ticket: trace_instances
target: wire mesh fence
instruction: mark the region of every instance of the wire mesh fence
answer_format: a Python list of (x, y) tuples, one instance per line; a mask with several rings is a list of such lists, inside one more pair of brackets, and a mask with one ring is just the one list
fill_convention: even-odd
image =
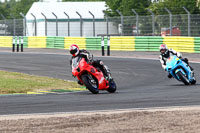
[(127, 16), (111, 17), (107, 17), (100, 19), (87, 19), (83, 18), (82, 20), (78, 19), (48, 19), (32, 20), (20, 19), (4, 20), (0, 20), (0, 36), (23, 36), (21, 35), (28, 36), (81, 36), (88, 37), (104, 35), (129, 36), (200, 36), (200, 14), (181, 14), (175, 15), (175, 14), (167, 15), (159, 15), (153, 16), (155, 15), (145, 16)]
[(0, 20), (0, 36), (19, 36), (23, 35), (23, 31), (24, 29), (23, 25), (24, 25), (23, 19), (15, 19), (11, 20)]

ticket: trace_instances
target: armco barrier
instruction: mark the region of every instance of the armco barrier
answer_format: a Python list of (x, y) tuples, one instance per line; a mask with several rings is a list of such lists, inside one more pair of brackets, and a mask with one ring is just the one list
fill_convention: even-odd
[(78, 45), (80, 49), (86, 49), (86, 38), (84, 37), (65, 37), (64, 43), (64, 47), (65, 49), (69, 49), (70, 45), (73, 44), (77, 44)]
[(195, 43), (194, 47), (195, 53), (200, 53), (200, 37), (195, 37), (194, 40), (194, 45)]
[(148, 51), (159, 51), (159, 48), (160, 46), (163, 42), (163, 38), (161, 37), (148, 37)]
[(165, 43), (168, 47), (173, 49), (177, 51), (184, 52), (194, 53), (195, 51), (194, 47), (195, 43), (194, 42), (194, 38), (192, 37), (164, 37), (163, 43)]
[[(101, 37), (87, 37), (86, 40), (86, 49), (89, 50), (101, 50)], [(104, 37), (104, 49), (108, 48), (107, 47), (107, 37)]]
[[(159, 46), (163, 43), (165, 43), (168, 47), (180, 52), (199, 53), (200, 53), (200, 37), (169, 37), (147, 36), (135, 36), (137, 37), (131, 36), (111, 36), (110, 39), (110, 50), (125, 51), (159, 51)], [(79, 45), (80, 49), (93, 50), (101, 50), (101, 37), (86, 37), (88, 38), (82, 37), (23, 37), (23, 47), (26, 48), (51, 48), (68, 49), (71, 44), (75, 44)], [(13, 44), (12, 38), (14, 37), (10, 36), (0, 36), (0, 47), (12, 47), (12, 42)], [(107, 48), (107, 37), (104, 37), (104, 45), (105, 51)], [(15, 40), (15, 43), (17, 43), (17, 40)]]
[(48, 37), (28, 37), (28, 48), (46, 48), (47, 47), (46, 42), (46, 38)]
[(148, 43), (149, 41), (148, 37), (144, 37), (143, 36), (139, 37), (135, 37), (135, 50), (138, 51), (149, 51), (149, 47)]
[(11, 36), (0, 36), (0, 47), (12, 47), (13, 37)]
[(110, 39), (110, 50), (125, 51), (135, 51), (135, 38), (133, 37), (125, 37), (127, 36), (119, 37), (121, 36), (117, 37), (118, 36), (114, 37), (111, 36)]
[(47, 48), (51, 48), (64, 49), (65, 47), (64, 46), (64, 42), (65, 38), (63, 37), (47, 37), (46, 42), (46, 46)]

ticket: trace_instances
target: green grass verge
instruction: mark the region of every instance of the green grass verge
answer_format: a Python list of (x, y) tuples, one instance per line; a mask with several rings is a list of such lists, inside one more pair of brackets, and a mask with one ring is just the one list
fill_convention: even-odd
[(85, 89), (80, 89), (80, 86), (75, 82), (58, 79), (53, 78), (36, 76), (20, 73), (14, 72), (0, 71), (0, 94), (5, 94), (24, 93), (30, 92), (47, 91), (52, 91), (56, 92), (56, 90), (64, 90), (68, 91), (79, 90), (83, 90)]

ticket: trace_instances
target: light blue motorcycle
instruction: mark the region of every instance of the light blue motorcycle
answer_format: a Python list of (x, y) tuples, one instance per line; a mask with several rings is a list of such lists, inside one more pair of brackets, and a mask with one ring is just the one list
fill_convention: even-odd
[(183, 82), (185, 85), (194, 84), (196, 83), (196, 81), (195, 77), (190, 68), (186, 63), (176, 56), (174, 55), (173, 55), (167, 59), (166, 66), (165, 70), (169, 72), (173, 77), (179, 81)]

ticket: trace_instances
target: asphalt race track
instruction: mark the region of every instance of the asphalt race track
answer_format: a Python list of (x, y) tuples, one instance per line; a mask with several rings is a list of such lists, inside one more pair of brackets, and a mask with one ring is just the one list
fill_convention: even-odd
[[(190, 86), (186, 86), (182, 83), (172, 79), (168, 79), (166, 73), (162, 69), (158, 60), (154, 60), (121, 58), (102, 57), (101, 59), (110, 67), (113, 76), (118, 86), (117, 92), (113, 94), (109, 94), (108, 92), (104, 91), (96, 95), (92, 94), (88, 91), (75, 93), (53, 94), (37, 95), (22, 95), (4, 96), (0, 96), (0, 115), (15, 114), (43, 113), (64, 112), (86, 111), (99, 110), (121, 109), (136, 108), (161, 107), (172, 106), (177, 106), (200, 105), (200, 86), (198, 83), (200, 80), (199, 75), (200, 69), (199, 64), (192, 64), (196, 74), (197, 82), (197, 85)], [(14, 53), (8, 53), (0, 53), (0, 70), (5, 70), (10, 71), (21, 72), (29, 74), (59, 78), (69, 80), (76, 80), (71, 77), (71, 69), (69, 63), (69, 56), (65, 55), (48, 54)]]

